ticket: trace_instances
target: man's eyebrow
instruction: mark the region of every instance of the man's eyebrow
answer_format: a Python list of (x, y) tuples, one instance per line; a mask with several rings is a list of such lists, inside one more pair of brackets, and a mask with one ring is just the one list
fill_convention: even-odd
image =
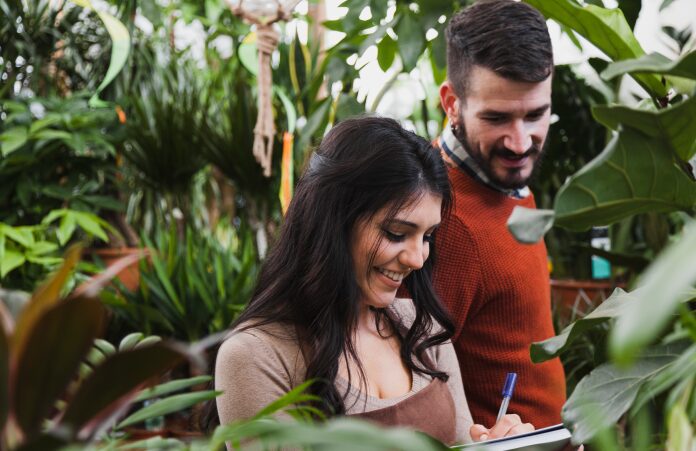
[[(506, 111), (502, 111), (491, 109), (486, 109), (481, 111), (476, 115), (481, 116), (512, 116), (513, 112)], [(550, 102), (543, 105), (530, 111), (528, 114), (538, 114), (544, 112), (550, 108)]]

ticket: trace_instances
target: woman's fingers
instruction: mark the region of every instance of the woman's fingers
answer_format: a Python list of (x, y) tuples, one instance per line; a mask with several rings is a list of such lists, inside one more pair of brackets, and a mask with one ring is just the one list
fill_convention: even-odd
[(535, 430), (535, 429), (533, 425), (529, 423), (522, 423), (517, 425), (516, 425), (509, 429), (508, 433), (505, 435), (516, 435), (531, 432)]
[(470, 434), (473, 441), (475, 442), (487, 440), (489, 437), (489, 429), (479, 424), (473, 424), (470, 429)]
[(507, 414), (491, 428), (489, 429), (482, 425), (478, 424), (471, 425), (470, 434), (473, 441), (480, 441), (527, 433), (535, 430), (534, 426), (529, 423), (523, 423), (519, 416), (515, 414)]
[(523, 423), (520, 417), (516, 414), (507, 414), (490, 429), (488, 434), (489, 438), (497, 438), (515, 435), (522, 433), (530, 432), (534, 430), (534, 426), (529, 423)]

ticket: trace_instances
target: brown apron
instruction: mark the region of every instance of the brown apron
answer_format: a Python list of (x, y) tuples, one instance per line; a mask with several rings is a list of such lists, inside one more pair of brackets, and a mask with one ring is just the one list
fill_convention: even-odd
[(424, 389), (394, 405), (376, 410), (350, 415), (351, 416), (365, 419), (384, 426), (398, 427), (408, 427), (425, 433), (449, 445), (454, 444), (456, 439), (456, 415), (454, 401), (446, 382), (435, 378)]

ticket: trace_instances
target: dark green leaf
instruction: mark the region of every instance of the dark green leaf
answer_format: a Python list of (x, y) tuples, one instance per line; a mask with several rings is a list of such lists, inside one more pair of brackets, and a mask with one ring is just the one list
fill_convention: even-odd
[[(575, 340), (582, 337), (590, 329), (609, 320), (615, 319), (623, 315), (629, 310), (633, 310), (641, 294), (640, 288), (629, 293), (620, 288), (616, 288), (613, 293), (592, 312), (569, 325), (559, 334), (546, 340), (532, 344), (530, 350), (532, 360), (537, 363), (545, 361), (556, 357), (563, 353)], [(689, 290), (680, 294), (679, 302), (687, 302), (696, 296), (696, 290)]]
[(8, 336), (4, 326), (9, 312), (5, 309), (4, 304), (0, 306), (0, 330), (0, 430), (4, 430), (6, 420), (7, 420), (9, 409), (9, 362), (10, 358), (9, 351), (9, 345)]
[(637, 411), (646, 403), (652, 401), (658, 396), (671, 387), (680, 381), (687, 380), (696, 373), (696, 344), (692, 344), (689, 348), (684, 351), (670, 366), (650, 380), (640, 391), (632, 407), (632, 411)]
[(410, 72), (416, 65), (425, 47), (425, 41), (424, 30), (422, 30), (416, 17), (407, 10), (403, 12), (396, 29), (398, 37), (398, 50), (402, 60), (404, 72)]
[(562, 409), (562, 415), (564, 423), (570, 423), (574, 443), (586, 443), (602, 429), (615, 424), (619, 419), (632, 405), (640, 388), (654, 376), (667, 369), (674, 363), (684, 349), (683, 346), (670, 345), (647, 349), (630, 369), (621, 369), (611, 364), (603, 364), (592, 371), (589, 375), (582, 379)]
[(135, 412), (119, 423), (116, 427), (118, 429), (156, 417), (183, 410), (201, 402), (213, 399), (223, 392), (220, 391), (201, 391), (171, 396), (157, 401)]
[(26, 344), (17, 356), (16, 385), (12, 388), (14, 412), (17, 422), (25, 433), (30, 436), (39, 432), (43, 421), (48, 415), (59, 397), (77, 372), (80, 364), (91, 347), (94, 340), (101, 332), (105, 311), (99, 301), (87, 298), (78, 298), (60, 302), (42, 314), (27, 333)]
[(81, 384), (67, 408), (60, 422), (74, 431), (79, 431), (86, 427), (84, 432), (88, 437), (101, 425), (92, 421), (98, 418), (102, 421), (108, 421), (113, 414), (118, 412), (137, 395), (137, 390), (146, 383), (181, 361), (185, 355), (182, 351), (175, 347), (164, 343), (156, 343), (146, 347), (138, 347), (128, 351), (120, 352), (108, 358)]
[(533, 209), (517, 206), (513, 210), (507, 222), (508, 229), (519, 243), (532, 244), (538, 242), (548, 230), (553, 226), (554, 216), (553, 210)]
[(596, 119), (612, 129), (618, 129), (619, 125), (623, 124), (659, 140), (662, 146), (670, 149), (684, 161), (689, 161), (696, 153), (696, 129), (693, 125), (696, 121), (696, 98), (691, 98), (685, 101), (663, 110), (655, 111), (648, 111), (641, 109), (634, 109), (622, 106), (598, 106), (593, 108), (593, 114)]
[[(561, 0), (552, 2), (539, 0), (523, 0), (528, 4), (532, 5), (546, 16), (573, 30), (588, 40), (615, 61), (637, 58), (645, 54), (642, 48), (636, 39), (621, 10), (617, 8), (613, 9), (607, 9), (592, 5), (581, 6), (572, 0)], [(667, 89), (656, 75), (647, 74), (634, 76), (637, 82), (647, 90), (653, 97), (662, 98), (667, 94)]]
[(658, 334), (662, 331), (682, 300), (682, 294), (696, 282), (696, 253), (692, 250), (696, 249), (696, 224), (691, 224), (684, 228), (682, 237), (664, 250), (643, 275), (640, 283), (641, 289), (640, 294), (633, 307), (619, 318), (609, 337), (609, 349), (612, 356), (617, 362), (626, 363), (631, 361), (641, 348), (654, 341)]
[(206, 383), (212, 380), (212, 376), (200, 376), (184, 379), (180, 379), (160, 384), (154, 387), (142, 391), (135, 400), (137, 402), (165, 395), (197, 385)]
[(15, 127), (5, 130), (0, 136), (0, 155), (6, 156), (23, 146), (27, 142), (28, 136), (27, 129), (24, 127)]
[(652, 53), (638, 58), (611, 63), (601, 74), (604, 79), (609, 80), (623, 74), (630, 73), (653, 73), (676, 76), (691, 79), (696, 79), (696, 50), (683, 56), (677, 60), (672, 60), (658, 53)]
[(386, 33), (383, 38), (378, 44), (378, 63), (381, 69), (386, 72), (392, 65), (394, 61), (398, 47), (397, 43)]
[(665, 152), (663, 141), (648, 137), (630, 128), (627, 128), (614, 136), (600, 155), (567, 180), (559, 191), (555, 201), (555, 224), (571, 230), (586, 230), (593, 226), (607, 225), (626, 217), (643, 212), (662, 212), (683, 210), (690, 211), (696, 202), (696, 184), (674, 163), (671, 152)]

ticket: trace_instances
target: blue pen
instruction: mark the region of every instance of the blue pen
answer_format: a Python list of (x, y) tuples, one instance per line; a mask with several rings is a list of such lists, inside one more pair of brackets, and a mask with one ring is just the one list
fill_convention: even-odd
[(517, 377), (517, 373), (507, 373), (507, 375), (504, 386), (502, 392), (503, 397), (499, 411), (497, 416), (496, 423), (500, 421), (506, 413), (511, 397), (513, 393)]

